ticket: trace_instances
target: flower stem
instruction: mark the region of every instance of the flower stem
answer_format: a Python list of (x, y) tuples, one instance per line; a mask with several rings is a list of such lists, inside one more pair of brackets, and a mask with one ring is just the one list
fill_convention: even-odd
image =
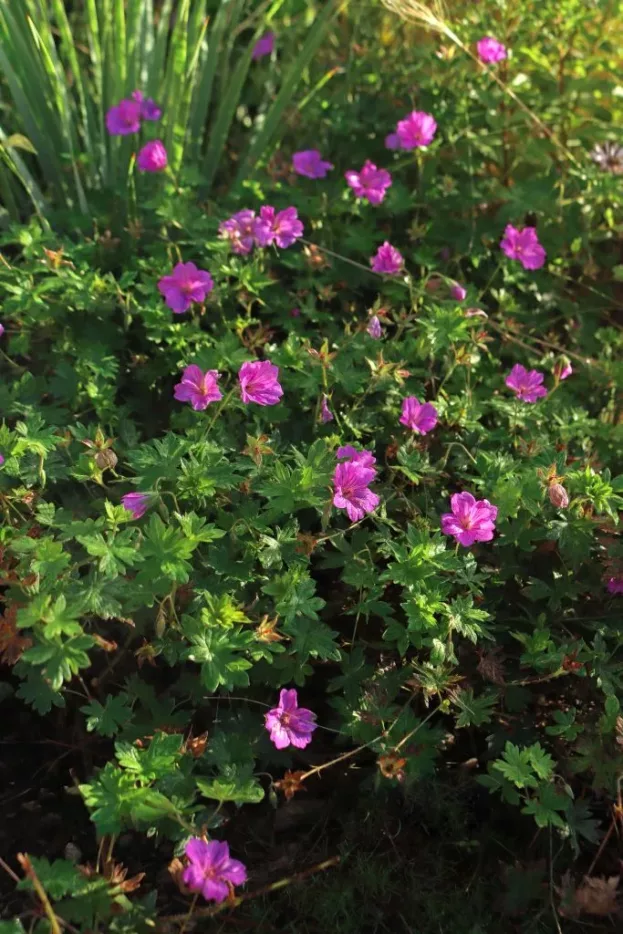
[(183, 921), (180, 929), (179, 934), (184, 934), (187, 925), (190, 920), (197, 903), (199, 892), (196, 892), (190, 905), (189, 910), (186, 916)]
[(236, 387), (233, 387), (223, 398), (215, 413), (205, 429), (203, 440), (206, 440), (214, 424), (234, 394)]
[(41, 883), (27, 854), (19, 853), (17, 858), (25, 873), (25, 874), (32, 884), (36, 894), (49, 921), (50, 927), (52, 934), (62, 934), (62, 930), (60, 925), (59, 920), (55, 914), (46, 892)]

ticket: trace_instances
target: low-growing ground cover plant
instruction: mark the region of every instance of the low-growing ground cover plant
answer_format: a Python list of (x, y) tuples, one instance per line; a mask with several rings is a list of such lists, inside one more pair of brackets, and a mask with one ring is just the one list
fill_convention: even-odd
[[(602, 158), (621, 105), (614, 78), (614, 15), (601, 7), (489, 3), (445, 11), (387, 0), (406, 20), (372, 2), (342, 14), (306, 77), (311, 99), (288, 110), (279, 146), (237, 178), (235, 161), (219, 166), (224, 188), (208, 199), (200, 172), (170, 170), (173, 101), (127, 83), (101, 115), (109, 137), (129, 137), (151, 122), (159, 134), (128, 158), (128, 199), (108, 227), (63, 214), (6, 226), (1, 236), (0, 508), (2, 708), (8, 718), (3, 875), (8, 907), (0, 931), (125, 931), (258, 928), (299, 931), (545, 931), (616, 920), (623, 755), (621, 594), (623, 590), (621, 423), (621, 199), (616, 160)], [(269, 5), (254, 23), (247, 64), (269, 69), (265, 106), (275, 102), (287, 27), (315, 10), (295, 2)]]

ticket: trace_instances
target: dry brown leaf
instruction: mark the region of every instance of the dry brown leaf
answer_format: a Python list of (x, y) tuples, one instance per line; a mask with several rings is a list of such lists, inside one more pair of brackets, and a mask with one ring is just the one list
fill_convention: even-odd
[(603, 878), (586, 876), (576, 890), (565, 893), (568, 904), (559, 908), (561, 915), (568, 917), (578, 917), (585, 914), (590, 915), (604, 917), (617, 913), (619, 907), (617, 899), (620, 876), (612, 876), (607, 879)]
[(293, 771), (287, 770), (282, 780), (275, 782), (274, 787), (283, 793), (287, 801), (290, 801), (297, 792), (307, 790), (303, 784), (302, 778), (306, 773), (302, 771)]
[(477, 671), (486, 679), (497, 685), (505, 685), (504, 667), (499, 655), (498, 649), (491, 652), (482, 655), (477, 666)]

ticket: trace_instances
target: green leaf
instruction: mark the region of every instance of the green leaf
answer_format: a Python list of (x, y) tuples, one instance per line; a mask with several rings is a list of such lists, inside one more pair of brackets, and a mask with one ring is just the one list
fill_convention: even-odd
[(461, 712), (457, 718), (456, 724), (458, 728), (470, 726), (480, 726), (485, 723), (490, 722), (493, 716), (493, 711), (499, 695), (495, 692), (486, 692), (475, 698), (472, 687), (456, 691), (451, 697), (452, 703), (458, 707)]
[(327, 660), (331, 659), (337, 661), (341, 660), (341, 652), (335, 640), (338, 635), (337, 631), (331, 630), (326, 624), (314, 621), (308, 618), (304, 618), (295, 625), (284, 625), (284, 629), (292, 638), (292, 650), (296, 654), (299, 664), (303, 664), (311, 657)]
[(155, 735), (146, 749), (138, 747), (129, 743), (121, 742), (116, 743), (115, 750), (120, 765), (130, 772), (134, 774), (137, 780), (146, 783), (167, 777), (177, 769), (181, 756), (182, 738), (176, 734), (166, 734), (160, 732)]
[(253, 776), (249, 768), (233, 765), (223, 767), (223, 773), (220, 777), (209, 780), (197, 778), (196, 783), (200, 791), (205, 797), (222, 802), (230, 801), (240, 805), (247, 803), (259, 803), (264, 797), (264, 791), (258, 779)]
[[(47, 894), (55, 901), (76, 890), (83, 878), (73, 863), (67, 860), (59, 859), (51, 863), (46, 858), (29, 857), (38, 878)], [(18, 882), (18, 889), (33, 889), (32, 883), (27, 877)]]
[(204, 624), (189, 617), (184, 617), (182, 621), (184, 633), (193, 645), (183, 651), (183, 657), (201, 664), (201, 673), (202, 683), (208, 691), (213, 692), (221, 685), (230, 691), (234, 687), (245, 687), (249, 685), (248, 671), (253, 665), (243, 654), (254, 640), (253, 632), (241, 633), (234, 630), (208, 629)]
[(49, 713), (53, 706), (61, 708), (65, 707), (65, 699), (62, 694), (52, 688), (37, 670), (30, 669), (25, 672), (23, 671), (29, 667), (21, 662), (19, 672), (25, 678), (18, 686), (16, 696), (32, 706), (41, 715)]
[(128, 702), (128, 695), (123, 692), (115, 696), (110, 695), (106, 698), (105, 705), (94, 699), (80, 709), (87, 717), (87, 731), (91, 732), (95, 731), (101, 735), (111, 737), (118, 733), (122, 727), (128, 723), (132, 716), (132, 709)]
[(177, 583), (186, 583), (189, 579), (191, 566), (188, 560), (197, 546), (198, 542), (188, 539), (181, 530), (171, 526), (166, 526), (158, 515), (152, 515), (145, 531), (145, 540), (142, 546), (142, 554), (147, 565), (138, 578), (146, 583), (153, 580), (154, 576), (162, 576)]
[(137, 533), (135, 529), (126, 529), (116, 535), (109, 535), (105, 538), (100, 534), (88, 536), (77, 536), (77, 540), (84, 546), (89, 555), (100, 558), (97, 564), (99, 570), (107, 577), (114, 577), (125, 574), (127, 567), (132, 567), (143, 560), (143, 555), (137, 551)]
[(511, 782), (518, 788), (537, 787), (538, 783), (533, 773), (530, 750), (526, 748), (521, 749), (507, 741), (502, 758), (492, 763), (492, 767), (501, 772), (507, 780)]
[(527, 803), (522, 809), (522, 813), (533, 816), (538, 827), (554, 826), (563, 829), (566, 825), (558, 811), (565, 811), (569, 808), (570, 800), (568, 796), (558, 792), (552, 784), (539, 786), (537, 796), (531, 797)]
[(231, 596), (227, 594), (216, 597), (204, 591), (201, 595), (205, 605), (201, 612), (201, 619), (206, 627), (220, 627), (228, 629), (237, 624), (248, 624), (250, 621), (245, 614), (236, 604)]
[(22, 660), (31, 664), (43, 666), (42, 673), (49, 682), (53, 690), (59, 691), (64, 682), (69, 680), (83, 668), (88, 668), (90, 661), (86, 650), (93, 646), (94, 642), (91, 636), (83, 634), (69, 639), (64, 642), (50, 642), (45, 639), (23, 653)]
[(530, 762), (534, 771), (540, 779), (546, 780), (552, 777), (555, 764), (553, 758), (541, 747), (538, 742), (528, 747)]

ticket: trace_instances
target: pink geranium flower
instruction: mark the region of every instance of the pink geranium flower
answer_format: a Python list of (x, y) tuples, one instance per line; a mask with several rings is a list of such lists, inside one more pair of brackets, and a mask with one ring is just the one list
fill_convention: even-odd
[(322, 159), (321, 153), (317, 150), (307, 150), (294, 153), (292, 161), (293, 169), (296, 174), (307, 177), (311, 179), (318, 179), (325, 178), (328, 172), (334, 168), (333, 164)]
[(206, 900), (221, 903), (228, 898), (233, 887), (247, 882), (247, 871), (243, 863), (230, 857), (228, 844), (217, 840), (207, 841), (196, 837), (189, 839), (184, 850), (190, 864), (183, 870), (182, 877), (183, 884), (193, 892), (200, 892)]
[(268, 361), (254, 361), (243, 363), (238, 374), (241, 391), (241, 398), (244, 403), (253, 402), (263, 406), (269, 406), (277, 404), (283, 395), (283, 390), (278, 380), (279, 368)]
[(372, 338), (376, 339), (380, 339), (383, 333), (381, 323), (377, 315), (373, 315), (370, 319), (366, 329), (368, 333)]
[(566, 356), (557, 361), (554, 367), (554, 375), (557, 380), (560, 381), (566, 380), (573, 372), (572, 364)]
[(432, 141), (436, 133), (437, 124), (434, 118), (426, 112), (413, 111), (403, 120), (398, 121), (395, 132), (387, 137), (385, 143), (387, 148), (410, 150), (428, 146)]
[(138, 132), (141, 126), (141, 105), (137, 100), (124, 99), (117, 105), (110, 108), (106, 115), (106, 124), (109, 134), (114, 135), (127, 135)]
[(372, 467), (365, 466), (361, 461), (352, 459), (337, 465), (333, 478), (334, 490), (333, 505), (341, 509), (345, 509), (350, 520), (354, 522), (362, 519), (364, 515), (375, 510), (380, 501), (378, 495), (369, 489), (369, 484), (376, 478), (376, 470)]
[(265, 56), (272, 54), (275, 44), (275, 34), (269, 30), (255, 43), (252, 54), (253, 60), (257, 60)]
[(376, 253), (370, 260), (372, 270), (378, 273), (389, 275), (398, 275), (402, 270), (404, 264), (404, 260), (400, 252), (386, 240), (378, 249)]
[(437, 409), (430, 403), (421, 403), (415, 396), (404, 398), (402, 405), (402, 413), (399, 422), (408, 427), (413, 431), (418, 434), (424, 435), (431, 431), (436, 425), (438, 420)]
[(254, 235), (258, 246), (265, 247), (274, 244), (283, 249), (290, 247), (295, 241), (303, 235), (304, 228), (302, 222), (298, 219), (297, 208), (289, 207), (279, 212), (272, 206), (263, 206), (260, 210), (260, 216), (255, 220), (254, 229)]
[(461, 302), (466, 298), (467, 292), (465, 288), (461, 285), (455, 282), (450, 289), (450, 293), (451, 297), (457, 301)]
[(205, 410), (210, 403), (221, 399), (222, 395), (217, 384), (220, 374), (215, 370), (209, 370), (204, 373), (199, 366), (193, 364), (185, 368), (180, 382), (174, 386), (174, 398), (179, 401), (190, 402), (194, 410), (198, 411)]
[(611, 576), (607, 581), (606, 585), (607, 589), (611, 594), (616, 595), (623, 594), (623, 576)]
[(233, 252), (239, 255), (246, 255), (251, 252), (255, 244), (255, 222), (256, 218), (254, 210), (244, 209), (235, 214), (230, 218), (219, 225), (219, 235), (223, 238), (229, 240)]
[(520, 261), (525, 269), (534, 270), (541, 268), (544, 264), (546, 259), (546, 252), (538, 240), (536, 228), (532, 227), (525, 227), (519, 230), (510, 224), (505, 229), (504, 236), (500, 243), (501, 248), (508, 258)]
[(527, 371), (521, 364), (515, 364), (510, 373), (505, 380), (505, 384), (514, 391), (518, 399), (525, 402), (532, 403), (547, 395), (547, 389), (542, 385), (545, 375), (536, 370)]
[(135, 90), (132, 94), (132, 99), (140, 104), (140, 115), (142, 119), (150, 121), (156, 121), (160, 119), (162, 112), (161, 108), (157, 105), (153, 99), (149, 98), (145, 98), (143, 92), (139, 90)]
[(192, 303), (205, 301), (206, 295), (212, 290), (214, 285), (211, 275), (203, 270), (199, 270), (193, 262), (179, 263), (174, 267), (172, 274), (161, 278), (158, 283), (158, 289), (164, 297), (167, 305), (177, 314), (187, 311)]
[(144, 145), (139, 152), (137, 158), (137, 166), (139, 171), (153, 173), (164, 171), (168, 163), (167, 151), (161, 140), (152, 140)]
[(387, 170), (379, 168), (367, 159), (360, 171), (348, 170), (345, 175), (348, 185), (352, 188), (357, 198), (368, 200), (371, 205), (378, 205), (384, 200), (386, 192), (392, 183), (392, 177)]
[(131, 513), (134, 519), (140, 519), (145, 513), (149, 507), (152, 501), (153, 495), (149, 493), (134, 492), (126, 494), (121, 498), (121, 502), (125, 509)]
[(312, 733), (317, 727), (315, 714), (310, 710), (299, 707), (296, 689), (282, 689), (280, 693), (279, 704), (265, 715), (265, 725), (270, 734), (270, 738), (277, 749), (284, 749), (291, 745), (301, 749), (306, 747), (312, 740)]
[(477, 42), (477, 49), (480, 60), (484, 63), (489, 64), (493, 64), (507, 58), (507, 50), (505, 45), (494, 38), (489, 36), (485, 36)]
[(322, 423), (327, 423), (334, 420), (334, 416), (329, 407), (328, 403), (328, 399), (326, 395), (323, 395), (321, 403), (320, 419)]
[(336, 456), (338, 460), (347, 460), (353, 463), (357, 463), (365, 467), (372, 468), (377, 461), (371, 451), (366, 450), (358, 451), (353, 445), (345, 445), (338, 448), (336, 452)]
[(451, 496), (451, 513), (443, 514), (441, 518), (441, 529), (444, 534), (455, 537), (456, 541), (465, 547), (469, 547), (476, 542), (490, 541), (493, 537), (498, 509), (487, 500), (476, 500), (472, 494), (465, 492)]

